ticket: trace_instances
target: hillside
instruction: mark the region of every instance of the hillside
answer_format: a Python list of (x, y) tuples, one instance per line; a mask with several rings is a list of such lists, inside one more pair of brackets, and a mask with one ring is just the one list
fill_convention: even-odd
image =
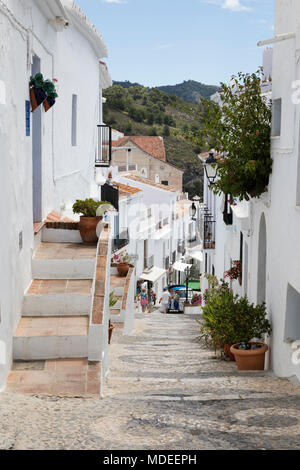
[(167, 156), (167, 161), (184, 170), (184, 189), (192, 195), (200, 192), (203, 178), (203, 168), (197, 154), (202, 150), (192, 143), (186, 141), (182, 136), (182, 132), (190, 129), (197, 130), (200, 125), (197, 119), (197, 113), (199, 109), (199, 104), (191, 103), (186, 103), (181, 99), (167, 94), (157, 89), (148, 89), (139, 85), (126, 87), (119, 85), (115, 85), (104, 91), (104, 95), (107, 100), (104, 106), (104, 121), (120, 131), (127, 135), (160, 135), (164, 137)]
[[(182, 83), (174, 85), (170, 85), (154, 87), (170, 95), (174, 95), (186, 102), (193, 103), (198, 103), (201, 97), (205, 98), (209, 98), (220, 88), (213, 85), (207, 85), (193, 80), (189, 80)], [(143, 86), (138, 83), (133, 83), (129, 81), (114, 81), (113, 84), (121, 86), (125, 88), (129, 88), (133, 86)], [(150, 88), (147, 89), (150, 90)]]
[(191, 80), (185, 81), (183, 83), (172, 86), (162, 86), (156, 87), (160, 90), (171, 95), (175, 95), (187, 102), (195, 103), (199, 102), (201, 97), (208, 99), (212, 95), (218, 90), (217, 86), (210, 85), (206, 85), (196, 81)]

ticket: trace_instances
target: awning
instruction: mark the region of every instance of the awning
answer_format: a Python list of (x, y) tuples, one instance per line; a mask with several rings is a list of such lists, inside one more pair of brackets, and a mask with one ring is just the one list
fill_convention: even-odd
[(175, 262), (172, 267), (174, 270), (182, 272), (185, 272), (187, 268), (189, 268), (193, 265), (189, 264), (188, 264), (178, 261), (179, 262)]
[(140, 279), (154, 283), (158, 281), (165, 273), (166, 275), (166, 270), (163, 269), (158, 267), (153, 267), (150, 271), (146, 272), (144, 272), (140, 275)]
[(192, 258), (197, 260), (198, 261), (203, 262), (203, 252), (201, 251), (190, 251), (189, 253), (188, 251), (188, 256), (190, 256)]

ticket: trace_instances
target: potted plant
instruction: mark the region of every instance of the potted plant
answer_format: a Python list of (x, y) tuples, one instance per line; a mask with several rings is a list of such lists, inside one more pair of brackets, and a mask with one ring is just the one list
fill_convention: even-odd
[(227, 271), (224, 273), (224, 277), (225, 279), (228, 278), (231, 280), (239, 280), (240, 285), (241, 285), (242, 279), (242, 265), (240, 260), (234, 260), (233, 262), (233, 266)]
[[(109, 319), (108, 337), (108, 343), (111, 344), (111, 340), (113, 331), (115, 329), (115, 325)], [(114, 297), (114, 292), (111, 292), (109, 298), (109, 304), (110, 308), (113, 308), (116, 304), (118, 301), (118, 299)]]
[(80, 218), (79, 227), (80, 234), (84, 244), (94, 244), (98, 242), (98, 237), (96, 231), (98, 223), (102, 220), (104, 214), (110, 205), (110, 203), (103, 201), (95, 201), (92, 199), (87, 199), (83, 200), (77, 200), (73, 206), (73, 214), (81, 214)]
[(45, 80), (43, 84), (43, 89), (45, 92), (47, 96), (43, 103), (44, 109), (46, 113), (55, 103), (56, 99), (58, 96), (54, 82), (58, 80), (54, 79), (53, 81), (49, 80)]
[(38, 72), (35, 76), (31, 76), (29, 86), (30, 84), (30, 100), (32, 109), (32, 113), (33, 112), (44, 102), (47, 97), (46, 93), (43, 88), (44, 84), (44, 79), (42, 74)]
[(187, 314), (199, 314), (201, 313), (202, 297), (200, 293), (195, 293), (192, 298), (191, 303), (187, 302), (185, 302), (184, 307), (184, 313)]
[(126, 277), (128, 273), (130, 265), (130, 259), (131, 259), (126, 250), (119, 254), (115, 254), (113, 258), (115, 263), (117, 263), (117, 269), (120, 277)]
[[(251, 343), (251, 340), (255, 338), (261, 340), (265, 334), (269, 335), (271, 332), (271, 327), (266, 315), (266, 309), (265, 304), (255, 306), (249, 302), (247, 297), (240, 297), (234, 294), (226, 282), (222, 280), (220, 285), (208, 290), (205, 294), (205, 305), (202, 309), (202, 320), (200, 328), (201, 333), (207, 343), (213, 344), (214, 348), (223, 347), (225, 355), (232, 359), (236, 359), (239, 370), (246, 370), (246, 367), (253, 368), (260, 371), (262, 361), (264, 361), (264, 355), (267, 349), (267, 346), (262, 343)], [(238, 356), (246, 356), (245, 348), (251, 357), (263, 355), (257, 363), (254, 363), (252, 357), (248, 365), (240, 365), (240, 361)], [(247, 347), (240, 349), (241, 343), (246, 343)]]

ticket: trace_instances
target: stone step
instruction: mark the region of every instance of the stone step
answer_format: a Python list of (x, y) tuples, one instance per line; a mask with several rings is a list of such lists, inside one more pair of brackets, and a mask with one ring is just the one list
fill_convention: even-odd
[(117, 309), (113, 308), (115, 309), (110, 309), (110, 315), (120, 315), (121, 311), (121, 309)]
[(93, 279), (95, 271), (96, 259), (96, 247), (77, 243), (50, 243), (42, 242), (34, 254), (32, 261), (32, 273), (33, 279)]
[(89, 315), (91, 307), (92, 297), (92, 280), (71, 280), (67, 279), (59, 280), (43, 280), (39, 279), (33, 281), (24, 297), (23, 306), (23, 316), (81, 315)]
[(21, 318), (13, 339), (13, 356), (15, 360), (39, 360), (69, 358), (86, 358), (88, 355), (88, 340), (89, 320), (89, 316), (69, 317), (55, 316), (57, 317), (33, 317)]

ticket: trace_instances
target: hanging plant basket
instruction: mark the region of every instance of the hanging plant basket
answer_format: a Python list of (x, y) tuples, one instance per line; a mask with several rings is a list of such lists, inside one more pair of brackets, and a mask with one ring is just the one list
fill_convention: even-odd
[(44, 102), (47, 97), (46, 93), (41, 89), (39, 88), (32, 88), (31, 87), (30, 92), (31, 112), (33, 112)]
[(48, 96), (44, 102), (43, 103), (44, 108), (45, 112), (48, 112), (54, 105), (56, 101), (55, 99)]

